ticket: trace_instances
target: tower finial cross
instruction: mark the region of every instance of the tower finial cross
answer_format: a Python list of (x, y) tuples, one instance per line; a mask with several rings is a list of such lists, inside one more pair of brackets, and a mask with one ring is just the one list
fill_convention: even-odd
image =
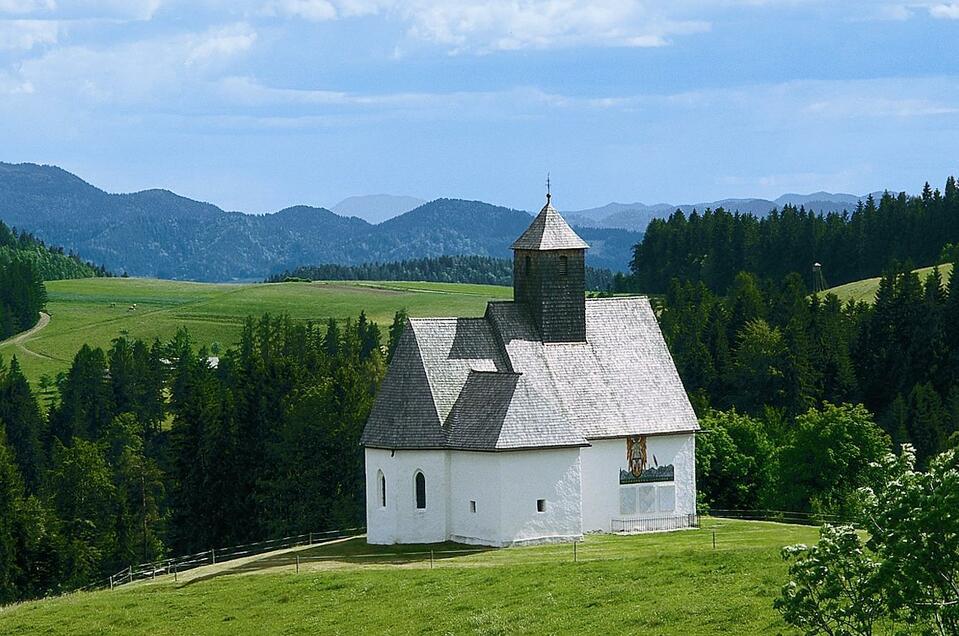
[(551, 189), (550, 174), (548, 171), (547, 176), (546, 184), (547, 190), (547, 200), (550, 200), (551, 196)]

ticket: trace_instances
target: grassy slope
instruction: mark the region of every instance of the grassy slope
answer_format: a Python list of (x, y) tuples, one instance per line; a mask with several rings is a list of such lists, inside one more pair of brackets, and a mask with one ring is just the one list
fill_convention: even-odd
[[(439, 560), (432, 571), (428, 559), (404, 564), (349, 558), (304, 566), (297, 575), (289, 564), (254, 575), (230, 575), (229, 569), (173, 583), (169, 580), (24, 604), (0, 612), (0, 634), (238, 634), (242, 633), (325, 634), (446, 634), (576, 633), (741, 634), (791, 633), (771, 605), (785, 579), (785, 566), (778, 555), (782, 544), (815, 541), (815, 528), (742, 521), (706, 520), (704, 530), (627, 537), (591, 535), (579, 548), (580, 563), (572, 563), (570, 544), (491, 551)], [(365, 545), (345, 545), (303, 550), (302, 555), (369, 553)], [(712, 529), (717, 530), (717, 550), (711, 548)], [(413, 545), (390, 549), (416, 550)]]
[[(7, 359), (16, 353), (30, 379), (35, 382), (42, 374), (54, 375), (64, 369), (83, 343), (107, 347), (112, 339), (125, 332), (131, 336), (147, 339), (172, 337), (179, 326), (187, 327), (196, 342), (205, 346), (217, 340), (224, 348), (236, 343), (245, 316), (252, 315), (287, 313), (296, 319), (322, 321), (330, 317), (340, 319), (355, 318), (362, 309), (385, 330), (397, 310), (405, 308), (414, 316), (481, 316), (489, 298), (511, 298), (512, 290), (506, 287), (433, 283), (297, 283), (242, 285), (223, 285), (140, 279), (100, 279), (48, 281), (50, 325), (24, 345), (36, 355), (27, 354), (10, 344), (0, 347), (0, 355)], [(134, 303), (138, 304), (136, 312), (127, 309)]]
[[(862, 301), (872, 304), (879, 286), (880, 278), (876, 277), (852, 282), (834, 287), (827, 290), (827, 293), (832, 293), (837, 295), (842, 302), (853, 300), (857, 302)], [(944, 264), (939, 266), (944, 282), (948, 282), (952, 269), (952, 264)], [(919, 275), (922, 281), (932, 271), (933, 267), (928, 267), (915, 270)]]

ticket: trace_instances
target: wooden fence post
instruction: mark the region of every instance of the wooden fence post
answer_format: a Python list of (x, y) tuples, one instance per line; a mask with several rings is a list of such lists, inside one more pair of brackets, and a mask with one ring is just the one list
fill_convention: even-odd
[(577, 554), (577, 541), (574, 540), (573, 545), (573, 549), (574, 563), (578, 561)]
[(211, 556), (212, 564), (216, 564), (216, 561), (215, 548), (211, 548)]
[(432, 570), (434, 566), (434, 552), (432, 548), (430, 551), (430, 566)]
[(300, 565), (300, 557), (298, 553), (296, 556), (296, 572), (299, 573)]
[(110, 589), (113, 590), (114, 588), (114, 576), (112, 575), (111, 574), (109, 578), (110, 584)]
[(173, 564), (174, 581), (177, 582), (178, 578), (178, 568), (177, 564)]

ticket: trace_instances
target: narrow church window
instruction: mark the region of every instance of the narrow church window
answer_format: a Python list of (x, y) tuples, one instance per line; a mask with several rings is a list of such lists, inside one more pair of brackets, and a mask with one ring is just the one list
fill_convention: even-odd
[(426, 488), (425, 477), (422, 472), (417, 472), (415, 476), (415, 486), (416, 508), (422, 510), (426, 508)]
[(546, 511), (546, 500), (544, 499), (538, 499), (537, 502), (537, 512), (538, 512), (542, 513)]
[(381, 469), (377, 474), (377, 483), (378, 495), (380, 502), (380, 507), (385, 508), (387, 504), (386, 493), (386, 484), (385, 477)]
[(569, 271), (568, 264), (568, 256), (560, 256), (559, 265), (559, 272), (561, 276), (567, 276)]
[(525, 255), (525, 271), (527, 274), (530, 273), (531, 269), (531, 258), (528, 254), (526, 257)]
[(470, 499), (469, 503), (469, 507), (470, 513), (476, 513), (476, 501)]

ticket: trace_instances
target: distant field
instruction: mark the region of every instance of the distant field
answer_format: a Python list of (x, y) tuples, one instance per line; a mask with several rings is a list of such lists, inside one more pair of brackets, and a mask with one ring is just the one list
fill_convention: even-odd
[(66, 369), (75, 353), (84, 343), (105, 347), (120, 334), (151, 340), (171, 338), (180, 326), (187, 327), (197, 343), (205, 346), (218, 341), (224, 349), (236, 342), (245, 316), (286, 313), (298, 320), (326, 321), (330, 316), (338, 319), (355, 318), (362, 309), (385, 330), (397, 310), (406, 308), (412, 316), (481, 316), (489, 299), (507, 299), (512, 297), (511, 287), (437, 283), (393, 282), (332, 282), (230, 285), (179, 282), (148, 279), (100, 279), (48, 281), (50, 324), (20, 347), (10, 343), (0, 346), (0, 354), (5, 360), (16, 354), (29, 378), (35, 383), (44, 373), (51, 376)]
[[(876, 277), (852, 282), (827, 289), (826, 293), (834, 293), (844, 302), (851, 300), (858, 302), (862, 301), (871, 304), (875, 302), (875, 295), (879, 286), (880, 278)], [(944, 283), (948, 283), (952, 270), (952, 264), (944, 264), (939, 266)], [(933, 267), (928, 267), (915, 270), (922, 280), (932, 271)]]
[[(793, 634), (771, 605), (785, 581), (786, 568), (779, 555), (782, 545), (817, 540), (816, 528), (755, 522), (706, 519), (702, 530), (632, 536), (591, 535), (578, 546), (579, 563), (572, 562), (572, 545), (566, 544), (496, 550), (438, 559), (433, 570), (426, 554), (388, 561), (359, 557), (372, 552), (428, 550), (430, 546), (401, 546), (373, 549), (361, 541), (299, 550), (304, 563), (299, 574), (294, 573), (291, 554), (263, 558), (258, 570), (253, 564), (212, 566), (188, 573), (175, 584), (169, 576), (112, 591), (76, 594), (0, 610), (0, 633), (7, 635), (34, 634), (383, 634)], [(333, 560), (306, 564), (308, 557), (333, 556)], [(712, 531), (716, 531), (716, 550), (712, 546)]]

